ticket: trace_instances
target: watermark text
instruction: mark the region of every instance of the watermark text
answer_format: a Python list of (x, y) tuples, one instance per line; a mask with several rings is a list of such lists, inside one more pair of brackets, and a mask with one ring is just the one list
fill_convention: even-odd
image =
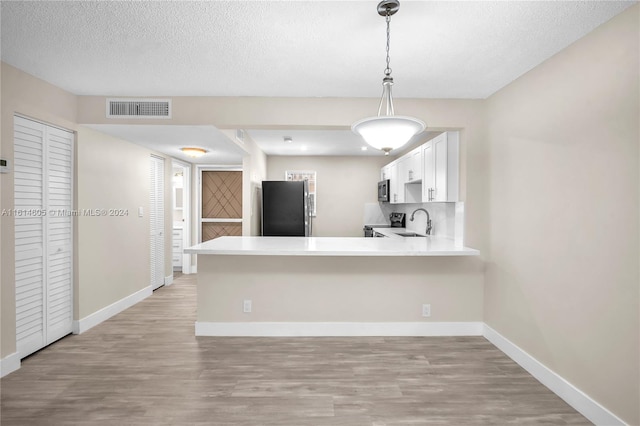
[(129, 209), (116, 209), (112, 208), (104, 209), (52, 209), (30, 208), (28, 209), (2, 209), (0, 213), (1, 216), (23, 217), (43, 217), (47, 216), (52, 217), (65, 217), (69, 216), (74, 217), (123, 217), (129, 215)]

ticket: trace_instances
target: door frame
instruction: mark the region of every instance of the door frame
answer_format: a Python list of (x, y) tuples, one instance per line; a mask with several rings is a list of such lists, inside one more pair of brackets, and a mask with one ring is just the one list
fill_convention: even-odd
[[(196, 165), (197, 181), (196, 208), (197, 212), (196, 221), (197, 232), (196, 233), (196, 244), (202, 243), (202, 225), (203, 221), (202, 214), (202, 173), (205, 171), (238, 171), (243, 173), (243, 183), (244, 181), (244, 172), (242, 164), (237, 165)], [(197, 257), (196, 255), (195, 263), (196, 267), (194, 273), (197, 271)]]
[[(172, 168), (177, 167), (182, 168), (183, 174), (182, 180), (183, 188), (183, 228), (182, 239), (183, 249), (191, 246), (192, 225), (191, 206), (191, 175), (192, 171), (190, 163), (185, 162), (172, 158)], [(183, 253), (182, 256), (182, 274), (192, 274), (192, 255)], [(172, 199), (175, 194), (172, 190)]]

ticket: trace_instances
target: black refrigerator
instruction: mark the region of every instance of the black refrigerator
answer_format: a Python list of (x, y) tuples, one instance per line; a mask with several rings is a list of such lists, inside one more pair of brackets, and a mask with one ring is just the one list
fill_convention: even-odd
[(307, 181), (262, 181), (262, 236), (296, 236), (311, 237), (311, 205)]

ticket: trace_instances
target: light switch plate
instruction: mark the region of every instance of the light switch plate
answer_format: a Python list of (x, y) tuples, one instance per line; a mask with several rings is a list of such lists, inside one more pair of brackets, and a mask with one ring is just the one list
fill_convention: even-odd
[(9, 160), (2, 158), (0, 158), (0, 173), (10, 173)]

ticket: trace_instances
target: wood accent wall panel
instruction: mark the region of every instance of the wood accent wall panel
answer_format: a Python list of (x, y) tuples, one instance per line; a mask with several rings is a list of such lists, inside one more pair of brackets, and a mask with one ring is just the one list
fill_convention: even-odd
[(242, 218), (242, 171), (204, 171), (202, 174), (202, 218)]
[(202, 223), (202, 240), (203, 242), (223, 236), (242, 236), (242, 223), (231, 223), (217, 222), (211, 223)]

